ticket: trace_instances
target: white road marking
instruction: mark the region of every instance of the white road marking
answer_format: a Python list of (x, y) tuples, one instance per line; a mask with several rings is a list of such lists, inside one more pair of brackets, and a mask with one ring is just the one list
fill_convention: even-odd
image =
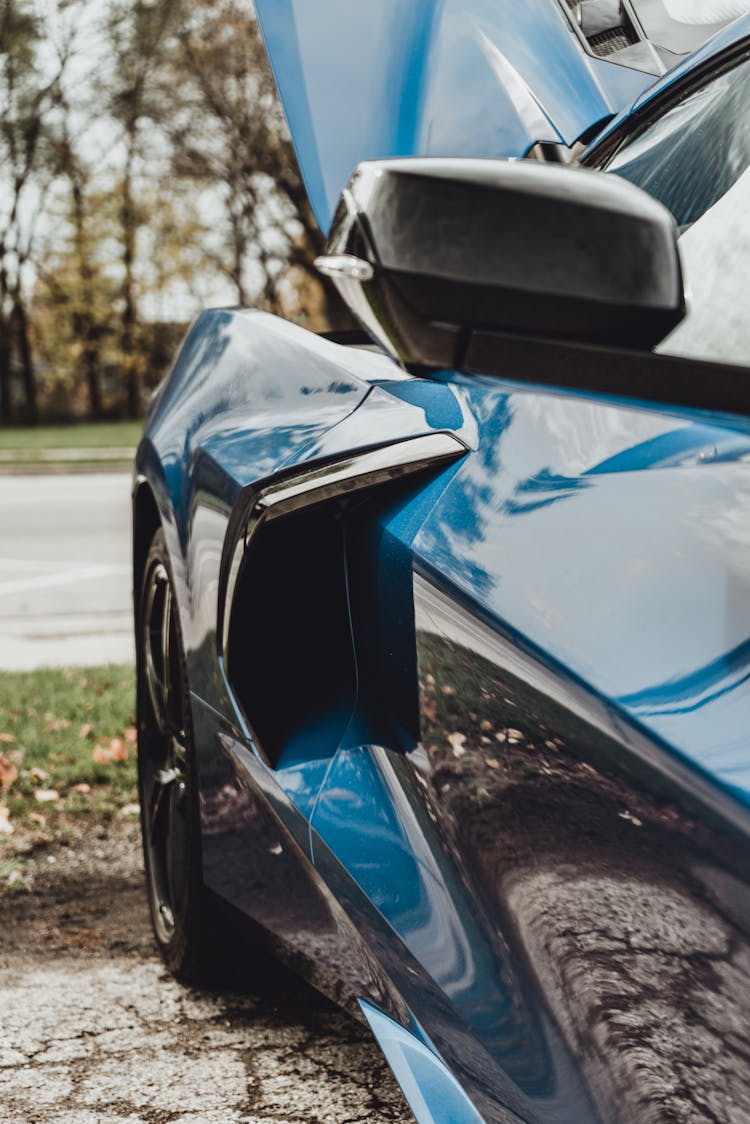
[(27, 590), (35, 590), (53, 587), (66, 584), (108, 577), (129, 572), (130, 567), (121, 565), (93, 565), (95, 566), (79, 567), (10, 581), (0, 582), (0, 596)]

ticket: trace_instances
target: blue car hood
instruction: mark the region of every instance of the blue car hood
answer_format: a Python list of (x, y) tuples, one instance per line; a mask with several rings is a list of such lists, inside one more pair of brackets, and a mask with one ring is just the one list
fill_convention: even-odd
[(626, 107), (653, 82), (653, 76), (586, 54), (557, 0), (256, 0), (256, 9), (313, 209), (322, 230), (327, 231), (341, 190), (360, 160), (395, 156), (432, 155), (494, 158), (522, 156), (537, 142), (572, 144), (593, 127)]

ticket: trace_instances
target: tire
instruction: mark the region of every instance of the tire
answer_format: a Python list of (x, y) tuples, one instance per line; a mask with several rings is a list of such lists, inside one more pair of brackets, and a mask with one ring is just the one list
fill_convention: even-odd
[(237, 955), (239, 930), (235, 919), (227, 914), (220, 902), (205, 890), (202, 879), (199, 798), (186, 666), (172, 576), (163, 532), (160, 528), (154, 535), (147, 554), (139, 600), (137, 646), (137, 670), (138, 786), (145, 871), (151, 920), (156, 942), (167, 968), (179, 979), (193, 983), (235, 983), (244, 980), (244, 972), (234, 970), (243, 960)]

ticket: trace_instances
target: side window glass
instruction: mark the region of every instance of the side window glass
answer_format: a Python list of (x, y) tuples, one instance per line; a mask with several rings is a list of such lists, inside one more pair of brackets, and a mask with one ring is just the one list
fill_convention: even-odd
[(661, 202), (672, 212), (682, 232), (692, 225), (729, 190), (750, 163), (750, 59), (710, 82), (665, 113), (661, 118), (619, 149), (606, 169), (635, 183)]
[(672, 212), (680, 230), (680, 248), (688, 300), (688, 316), (659, 348), (666, 352), (750, 365), (750, 318), (747, 314), (747, 296), (750, 262), (750, 60), (745, 60), (693, 93), (619, 148), (605, 169), (626, 178), (659, 200)]

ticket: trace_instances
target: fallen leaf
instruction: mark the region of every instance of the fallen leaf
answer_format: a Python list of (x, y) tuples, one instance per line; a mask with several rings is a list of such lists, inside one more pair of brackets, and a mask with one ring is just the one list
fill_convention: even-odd
[(29, 814), (29, 819), (33, 822), (43, 827), (46, 823), (46, 816), (40, 813), (34, 812)]
[(441, 689), (442, 694), (449, 696), (454, 695), (455, 691), (453, 687), (449, 685), (443, 685)]
[(508, 741), (512, 743), (522, 741), (524, 737), (524, 735), (522, 731), (512, 728), (507, 728), (507, 735)]
[(134, 725), (130, 727), (125, 730), (125, 741), (130, 744), (135, 744), (137, 741), (137, 729)]
[(4, 732), (0, 732), (0, 743), (9, 744), (13, 743), (15, 740), (14, 735)]
[(453, 755), (457, 758), (462, 757), (466, 752), (464, 745), (467, 736), (459, 732), (455, 732), (447, 736), (447, 740), (452, 747)]
[(621, 818), (631, 823), (637, 827), (642, 827), (642, 821), (629, 811), (625, 811), (618, 813), (619, 818)]
[(504, 744), (507, 740), (507, 735), (503, 731), (499, 731), (495, 733), (495, 738), (500, 744)]
[(125, 762), (128, 758), (128, 750), (123, 739), (119, 737), (115, 737), (110, 740), (109, 753), (110, 759), (114, 762)]
[(128, 816), (136, 816), (140, 814), (140, 807), (138, 803), (130, 803), (121, 807), (118, 814), (123, 817)]
[(110, 754), (108, 749), (102, 746), (97, 744), (92, 753), (92, 759), (95, 763), (104, 765), (110, 763)]
[(14, 826), (10, 821), (8, 808), (4, 805), (0, 805), (0, 834), (9, 835), (14, 833)]
[(483, 731), (487, 731), (491, 729), (492, 725), (490, 721), (486, 719), (481, 721), (480, 727)]
[(44, 781), (49, 779), (49, 773), (43, 769), (38, 767), (34, 767), (30, 770), (29, 774), (32, 779), (39, 781)]
[(82, 739), (86, 739), (92, 736), (93, 730), (93, 726), (89, 723), (84, 723), (81, 727), (79, 731), (79, 737)]
[(4, 755), (0, 754), (0, 786), (6, 792), (15, 781), (18, 775), (18, 771), (15, 765)]
[(67, 718), (57, 718), (50, 715), (45, 715), (46, 720), (44, 728), (44, 732), (59, 732), (69, 728), (71, 723)]
[(497, 759), (487, 757), (486, 760), (486, 764), (491, 768), (495, 770), (500, 769), (500, 764)]
[(83, 795), (91, 793), (91, 786), (86, 783), (80, 783), (74, 786), (73, 791)]
[(37, 789), (34, 794), (36, 801), (43, 803), (49, 803), (59, 801), (59, 793), (53, 789)]

